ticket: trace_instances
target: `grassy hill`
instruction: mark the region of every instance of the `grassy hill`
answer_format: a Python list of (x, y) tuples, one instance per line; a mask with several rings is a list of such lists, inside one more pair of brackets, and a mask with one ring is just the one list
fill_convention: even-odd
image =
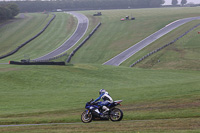
[[(24, 58), (24, 55), (27, 56), (32, 59), (39, 57), (48, 53), (60, 46), (63, 43), (71, 36), (76, 28), (76, 26), (77, 20), (72, 16), (66, 13), (58, 13), (57, 12), (56, 17), (47, 29), (37, 38), (29, 43), (14, 55), (4, 59), (0, 60), (0, 62), (4, 63), (9, 61), (10, 60), (20, 60)], [(28, 16), (25, 20), (21, 20), (22, 22), (18, 22), (10, 24), (7, 25), (7, 26), (0, 30), (2, 35), (3, 33), (5, 37), (5, 39), (0, 39), (1, 41), (6, 43), (1, 43), (0, 48), (3, 52), (4, 46), (6, 50), (5, 50), (4, 54), (10, 50), (10, 49), (7, 48), (7, 45), (10, 45), (12, 47), (16, 47), (22, 43), (26, 41), (38, 33), (45, 25), (49, 21), (45, 20), (46, 23), (42, 23), (42, 25), (40, 25), (41, 21), (40, 19), (45, 19), (46, 16), (42, 16), (44, 15), (39, 13), (34, 13), (32, 14), (24, 14)], [(14, 27), (23, 32), (19, 32), (13, 30), (12, 26)], [(15, 25), (17, 25), (16, 23), (20, 23), (20, 27)], [(49, 20), (52, 16), (53, 15), (49, 15)], [(27, 23), (26, 19), (30, 19)], [(30, 17), (32, 16), (36, 16), (34, 18)], [(18, 35), (14, 35), (16, 34), (16, 32), (18, 33)], [(28, 28), (32, 27), (32, 29)], [(38, 30), (34, 30), (37, 29), (38, 27)], [(6, 31), (2, 30), (5, 29)], [(33, 19), (34, 21), (31, 20)]]
[(97, 98), (99, 89), (107, 89), (115, 100), (121, 99), (124, 100), (121, 109), (125, 112), (124, 120), (149, 120), (164, 119), (187, 118), (200, 118), (199, 111), (199, 97), (200, 93), (199, 89), (200, 85), (199, 81), (200, 75), (199, 71), (188, 71), (166, 70), (151, 70), (134, 68), (122, 67), (103, 66), (97, 65), (78, 64), (73, 66), (24, 66), (0, 65), (0, 82), (1, 86), (0, 101), (0, 124), (7, 124), (32, 123), (63, 122), (80, 122), (80, 115), (84, 109), (84, 104), (92, 98)]
[[(196, 70), (200, 70), (200, 56), (199, 52), (200, 48), (199, 43), (199, 36), (198, 31), (200, 31), (200, 26), (199, 26), (181, 39), (177, 41), (177, 42), (163, 50), (152, 56), (148, 58), (136, 66), (137, 67), (146, 68), (161, 69), (165, 68), (166, 69), (183, 69)], [(179, 28), (172, 33), (160, 39), (154, 43), (150, 46), (144, 49), (143, 51), (147, 52), (151, 50), (155, 49), (155, 47), (159, 47), (161, 45), (166, 44), (170, 37), (171, 38), (175, 38), (179, 36), (184, 33), (184, 30), (191, 28), (196, 25), (200, 23), (200, 20), (196, 21), (194, 21)], [(142, 52), (137, 53), (135, 56), (128, 60), (124, 64), (134, 60), (141, 56), (142, 53), (144, 56), (144, 52), (140, 51)], [(157, 61), (160, 60), (160, 62)]]
[[(124, 111), (124, 121), (119, 123), (103, 122), (88, 124), (83, 124), (77, 123), (69, 125), (55, 125), (0, 128), (0, 132), (101, 132), (184, 132), (199, 132), (200, 128), (200, 116), (199, 112), (200, 106), (199, 102), (200, 92), (199, 54), (199, 36), (197, 33), (199, 27), (174, 44), (145, 60), (132, 69), (128, 67), (133, 61), (158, 47), (169, 42), (198, 23), (200, 21), (194, 21), (184, 25), (168, 34), (132, 57), (119, 67), (100, 65), (105, 61), (166, 25), (175, 20), (186, 17), (199, 16), (199, 7), (193, 8), (178, 8), (123, 10), (112, 10), (102, 11), (103, 16), (99, 17), (93, 17), (92, 14), (96, 11), (82, 11), (90, 18), (90, 26), (89, 30), (85, 36), (101, 21), (102, 25), (94, 35), (78, 52), (72, 59), (71, 65), (63, 66), (28, 66), (6, 65), (0, 65), (0, 124), (44, 123), (80, 122), (80, 116), (84, 109), (85, 103), (92, 98), (97, 98), (99, 89), (107, 89), (115, 101), (120, 99), (124, 100), (120, 108)], [(25, 53), (29, 53), (32, 58), (54, 48), (52, 45), (55, 38), (60, 40), (57, 36), (62, 34), (52, 32), (57, 29), (61, 32), (65, 32), (61, 27), (65, 26), (70, 32), (65, 34), (68, 36), (73, 32), (73, 28), (76, 24), (74, 19), (67, 14), (57, 13), (57, 21), (53, 22), (45, 33), (37, 40), (23, 49), (15, 55), (0, 62), (4, 62), (10, 59), (19, 59)], [(136, 17), (136, 21), (127, 21), (121, 22), (120, 18), (131, 14)], [(44, 44), (49, 46), (49, 50), (44, 49)], [(57, 37), (48, 38), (50, 35), (53, 35)], [(61, 26), (61, 22), (67, 22)], [(157, 63), (158, 58), (161, 62)], [(68, 21), (59, 21), (64, 19)], [(35, 45), (37, 50), (33, 49)]]
[[(52, 16), (53, 15), (41, 14), (43, 13), (38, 14), (30, 13), (28, 14), (24, 14), (18, 15), (14, 22), (8, 24), (1, 27), (0, 32), (1, 39), (0, 40), (0, 46), (1, 48), (0, 55), (3, 55), (13, 50), (26, 41), (37, 34), (47, 23)], [(20, 16), (24, 15), (23, 16), (23, 17)]]
[[(171, 22), (172, 22), (178, 19), (190, 17), (199, 16), (199, 7), (194, 8), (168, 8), (144, 9), (122, 10), (112, 10), (102, 11), (103, 16), (101, 18), (102, 25), (95, 34), (82, 48), (72, 59), (72, 63), (93, 63), (102, 64), (111, 58), (122, 52), (124, 50), (135, 44), (151, 34), (155, 32)], [(160, 41), (158, 45), (164, 45), (168, 43), (174, 39), (178, 34), (183, 34), (188, 29), (194, 25), (194, 23), (190, 23), (189, 25), (182, 26), (179, 30), (177, 35), (177, 31), (169, 33), (165, 40)], [(127, 16), (127, 15), (136, 17), (136, 20), (132, 21), (123, 21), (125, 22), (120, 21), (121, 18)], [(136, 58), (132, 57), (128, 63), (123, 64), (124, 66), (128, 66), (132, 64)], [(146, 50), (142, 50), (140, 56), (137, 57), (140, 58), (148, 52)], [(81, 13), (83, 13), (91, 16), (93, 12), (85, 12), (85, 11)], [(198, 20), (195, 24), (200, 22)], [(157, 48), (158, 44), (156, 46), (152, 45)]]

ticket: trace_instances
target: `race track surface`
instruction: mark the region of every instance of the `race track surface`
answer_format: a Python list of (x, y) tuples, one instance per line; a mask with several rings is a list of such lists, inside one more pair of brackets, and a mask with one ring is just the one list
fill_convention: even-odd
[(34, 59), (32, 60), (35, 61), (44, 61), (57, 56), (68, 50), (78, 42), (83, 36), (86, 32), (88, 28), (89, 22), (88, 18), (84, 15), (79, 13), (73, 12), (67, 12), (70, 14), (74, 16), (78, 19), (78, 24), (76, 30), (72, 36), (59, 47), (53, 51), (41, 57)]
[(200, 17), (193, 17), (191, 18), (187, 18), (178, 20), (171, 23), (167, 25), (163, 28), (153, 34), (149, 36), (143, 40), (134, 45), (121, 53), (104, 63), (103, 65), (109, 65), (118, 66), (126, 60), (142, 49), (158, 39), (171, 31), (180, 26), (184, 24), (193, 20), (195, 20), (200, 19)]

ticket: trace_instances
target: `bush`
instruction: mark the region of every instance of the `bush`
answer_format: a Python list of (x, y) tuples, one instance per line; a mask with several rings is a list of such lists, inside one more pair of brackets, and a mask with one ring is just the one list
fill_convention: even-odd
[(0, 20), (5, 20), (14, 18), (15, 16), (19, 14), (19, 9), (17, 5), (15, 4), (8, 4), (4, 5), (0, 5)]

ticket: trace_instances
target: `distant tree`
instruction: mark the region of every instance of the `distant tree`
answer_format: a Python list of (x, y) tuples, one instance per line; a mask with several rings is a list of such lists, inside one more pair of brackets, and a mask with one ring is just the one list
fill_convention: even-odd
[[(73, 10), (80, 10), (85, 9), (83, 10), (100, 9), (113, 9), (132, 8), (138, 8), (155, 7), (159, 7), (166, 2), (164, 1), (166, 0), (20, 0), (22, 1), (17, 0), (14, 2), (15, 1), (5, 3), (15, 3), (18, 5), (21, 12), (40, 12), (45, 10), (48, 11), (55, 11), (56, 9)], [(1, 2), (0, 0), (0, 4), (6, 2)]]
[(10, 9), (6, 7), (0, 6), (0, 20), (6, 20), (12, 18), (11, 10)]
[(13, 4), (4, 4), (0, 5), (0, 20), (4, 20), (11, 19), (15, 16), (18, 15), (19, 11), (19, 9), (17, 5), (12, 3)]
[(187, 0), (182, 0), (181, 2), (182, 6), (186, 4), (187, 4)]
[(149, 4), (149, 7), (158, 7), (165, 3), (165, 1), (163, 0), (148, 0)]
[(172, 0), (172, 5), (174, 5), (174, 6), (178, 4), (178, 0)]
[(19, 6), (18, 8), (17, 4), (13, 3), (11, 4), (7, 4), (9, 5), (5, 6), (11, 10), (12, 17), (17, 16), (19, 13)]
[(165, 0), (162, 0), (162, 3), (160, 4), (165, 4)]

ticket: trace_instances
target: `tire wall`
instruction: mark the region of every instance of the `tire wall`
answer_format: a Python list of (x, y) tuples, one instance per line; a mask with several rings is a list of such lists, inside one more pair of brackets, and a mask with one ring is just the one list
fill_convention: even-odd
[(10, 61), (9, 64), (22, 65), (65, 65), (65, 62), (22, 62)]

